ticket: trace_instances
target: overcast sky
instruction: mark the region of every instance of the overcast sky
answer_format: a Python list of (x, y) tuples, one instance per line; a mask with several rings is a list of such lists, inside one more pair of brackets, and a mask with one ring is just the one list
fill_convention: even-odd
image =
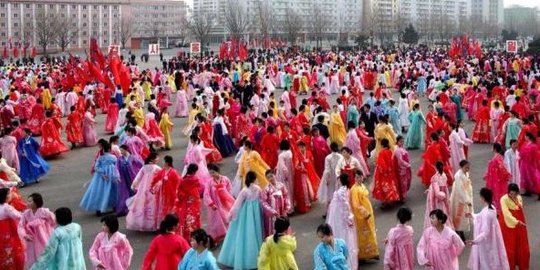
[[(539, 7), (540, 9), (540, 0), (504, 0), (504, 3), (505, 7), (517, 4), (524, 6), (533, 7)], [(185, 0), (187, 4), (192, 8), (193, 0)]]

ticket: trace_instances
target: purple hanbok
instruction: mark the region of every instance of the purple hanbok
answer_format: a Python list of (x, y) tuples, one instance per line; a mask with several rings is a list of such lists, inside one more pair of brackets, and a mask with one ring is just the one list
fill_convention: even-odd
[(116, 214), (120, 216), (127, 214), (128, 210), (126, 203), (126, 200), (131, 197), (135, 194), (131, 187), (133, 180), (137, 174), (144, 164), (142, 160), (138, 156), (132, 155), (122, 156), (118, 157), (117, 164), (118, 171), (120, 176), (120, 182), (118, 183), (117, 198), (116, 210)]

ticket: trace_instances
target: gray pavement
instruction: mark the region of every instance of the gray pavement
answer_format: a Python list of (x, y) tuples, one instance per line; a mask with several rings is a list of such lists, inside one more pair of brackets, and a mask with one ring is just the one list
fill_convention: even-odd
[[(84, 212), (78, 206), (85, 189), (84, 184), (88, 182), (91, 177), (90, 168), (98, 147), (76, 149), (63, 154), (53, 160), (49, 160), (51, 167), (49, 174), (42, 178), (41, 182), (21, 189), (22, 195), (26, 196), (33, 192), (39, 192), (43, 194), (45, 206), (54, 211), (57, 207), (66, 206), (71, 208), (74, 213), (74, 221), (82, 225), (83, 229), (83, 242), (88, 270), (91, 266), (87, 254), (96, 234), (101, 231), (100, 218), (91, 213)], [(316, 227), (324, 220), (320, 217), (325, 213), (322, 205), (316, 203), (309, 213), (302, 215), (296, 215), (291, 217), (292, 228), (296, 233), (298, 248), (295, 254), (300, 269), (313, 269), (312, 251), (318, 242), (315, 232)], [(408, 200), (404, 205), (411, 208), (414, 213), (412, 224), (415, 230), (415, 246), (421, 236), (425, 209), (425, 200), (424, 189), (415, 173), (421, 162), (422, 150), (410, 151), (413, 171), (413, 181)], [(480, 188), (484, 186), (483, 176), (488, 162), (492, 155), (491, 146), (484, 144), (475, 144), (470, 148), (471, 174), (475, 196), (475, 209), (477, 213), (481, 209), (477, 194)], [(536, 215), (540, 210), (540, 203), (536, 202), (536, 197), (524, 198), (525, 210), (529, 232), (529, 241), (531, 249), (531, 269), (540, 269), (540, 252), (538, 248), (540, 241), (539, 227), (540, 221)], [(129, 231), (125, 230), (125, 218), (121, 218), (120, 231), (126, 234), (134, 250), (131, 269), (140, 269), (141, 264), (148, 245), (155, 234)], [(372, 200), (375, 213), (375, 218), (380, 254), (382, 259), (384, 252), (384, 238), (391, 227), (395, 226), (397, 222), (395, 216), (397, 207), (382, 211), (379, 202)], [(178, 171), (182, 163), (187, 144), (187, 138), (179, 132), (185, 123), (187, 119), (173, 118), (175, 125), (173, 129), (173, 139), (174, 145), (171, 151), (160, 152), (160, 161), (164, 155), (173, 155)], [(221, 167), (224, 174), (233, 180), (236, 169), (233, 158), (229, 157), (222, 162)], [(97, 118), (98, 137), (109, 138), (103, 133), (104, 123), (104, 115), (99, 114)], [(359, 269), (383, 269), (382, 261), (361, 265)], [(470, 248), (466, 248), (460, 258), (461, 269), (466, 269)], [(471, 122), (467, 122), (467, 130), (470, 135), (473, 126)], [(204, 228), (207, 221), (204, 208), (202, 218)], [(422, 107), (426, 108), (426, 101), (422, 100)], [(219, 250), (214, 252), (217, 258)]]

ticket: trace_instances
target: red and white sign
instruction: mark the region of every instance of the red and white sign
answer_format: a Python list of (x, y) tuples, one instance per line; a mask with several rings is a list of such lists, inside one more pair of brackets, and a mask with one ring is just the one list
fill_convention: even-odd
[(159, 55), (160, 53), (160, 47), (159, 43), (157, 44), (149, 44), (148, 51), (148, 55)]
[(194, 42), (190, 43), (190, 50), (191, 54), (200, 53), (201, 51), (201, 43), (199, 42)]
[(517, 40), (507, 40), (506, 43), (506, 51), (512, 53), (517, 53), (518, 49), (518, 47)]

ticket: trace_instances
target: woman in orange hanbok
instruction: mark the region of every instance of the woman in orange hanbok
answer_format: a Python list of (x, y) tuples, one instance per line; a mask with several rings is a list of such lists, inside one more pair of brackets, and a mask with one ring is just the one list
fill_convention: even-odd
[(399, 183), (397, 169), (394, 165), (393, 158), (393, 154), (388, 139), (382, 139), (381, 144), (382, 148), (377, 157), (376, 166), (374, 176), (374, 188), (372, 192), (373, 198), (383, 202), (382, 207), (385, 207), (389, 202), (400, 201)]
[(47, 157), (57, 155), (61, 153), (69, 150), (63, 143), (61, 137), (60, 138), (61, 123), (55, 119), (52, 115), (52, 111), (47, 111), (46, 114), (47, 119), (45, 121), (42, 126), (42, 138), (39, 151), (43, 157)]
[(72, 149), (76, 147), (78, 145), (82, 144), (84, 141), (82, 130), (82, 116), (80, 112), (76, 111), (74, 106), (72, 106), (71, 111), (71, 112), (67, 118), (68, 121), (66, 127), (67, 139), (72, 145)]
[(293, 156), (294, 170), (294, 182), (295, 190), (294, 197), (296, 209), (299, 213), (305, 213), (309, 211), (311, 207), (311, 202), (316, 200), (316, 196), (320, 180), (313, 166), (314, 162), (312, 154), (307, 150), (305, 144), (302, 142), (298, 142), (298, 152)]

